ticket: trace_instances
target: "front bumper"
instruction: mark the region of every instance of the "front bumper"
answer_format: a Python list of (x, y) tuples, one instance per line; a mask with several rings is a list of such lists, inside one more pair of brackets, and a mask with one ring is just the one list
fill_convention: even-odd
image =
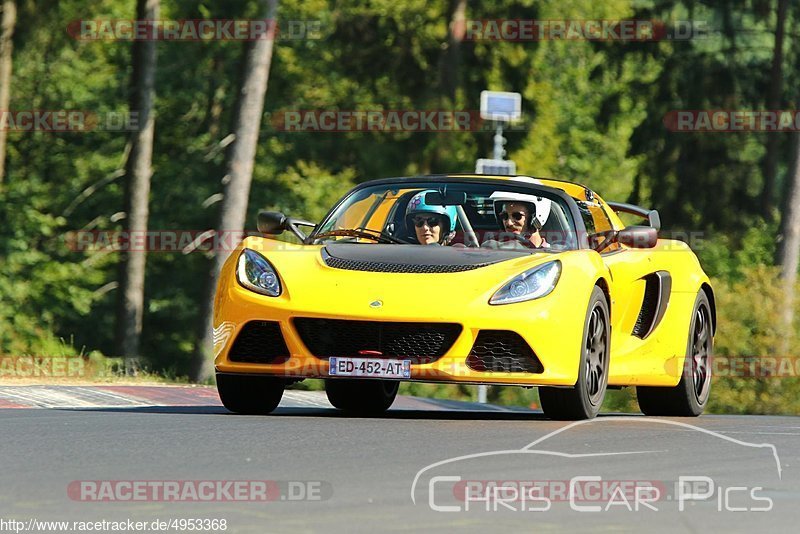
[[(278, 375), (289, 379), (327, 378), (329, 371), (327, 356), (314, 353), (298, 331), (297, 319), (320, 319), (385, 323), (416, 323), (420, 325), (437, 325), (445, 323), (458, 325), (458, 333), (449, 348), (440, 357), (412, 359), (410, 381), (511, 385), (538, 385), (573, 386), (576, 382), (588, 291), (562, 278), (554, 291), (542, 299), (500, 306), (490, 306), (487, 302), (496, 289), (449, 291), (441, 287), (441, 277), (428, 275), (382, 274), (378, 284), (373, 284), (365, 274), (338, 270), (330, 280), (316, 279), (317, 286), (326, 289), (324, 294), (311, 295), (289, 290), (276, 298), (256, 294), (237, 285), (229, 261), (222, 273), (215, 305), (214, 337), (215, 369), (222, 373)], [(475, 365), (474, 348), (481, 334), (493, 331), (515, 332), (540, 362), (540, 371), (510, 372)], [(270, 363), (231, 360), (231, 349), (247, 323), (253, 321), (276, 322), (288, 354)], [(446, 275), (452, 282), (451, 288), (473, 288), (486, 286), (484, 268), (473, 271)], [(293, 283), (281, 272), (284, 288), (298, 287), (297, 282)], [(370, 307), (379, 299), (381, 307)], [(360, 357), (382, 357), (367, 354)]]

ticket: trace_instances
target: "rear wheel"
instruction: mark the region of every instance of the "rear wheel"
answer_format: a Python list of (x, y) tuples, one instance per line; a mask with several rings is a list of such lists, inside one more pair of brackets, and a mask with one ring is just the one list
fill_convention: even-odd
[(326, 394), (331, 404), (338, 409), (358, 415), (379, 415), (385, 412), (394, 403), (399, 387), (399, 382), (395, 381), (367, 379), (326, 379)]
[(641, 410), (645, 415), (660, 416), (698, 416), (703, 412), (709, 398), (711, 379), (711, 372), (710, 362), (713, 346), (712, 322), (709, 302), (705, 293), (702, 289), (698, 295), (694, 306), (689, 330), (687, 351), (680, 381), (676, 387), (637, 387), (638, 402)]
[(551, 419), (570, 420), (591, 419), (597, 415), (603, 402), (607, 386), (609, 362), (610, 333), (609, 310), (605, 295), (599, 287), (595, 286), (589, 304), (584, 327), (582, 349), (578, 380), (573, 388), (538, 387), (540, 402), (545, 415)]
[(216, 377), (218, 393), (223, 404), (230, 411), (241, 414), (261, 415), (270, 413), (279, 405), (286, 384), (283, 379), (269, 376), (247, 375), (235, 375), (218, 373)]

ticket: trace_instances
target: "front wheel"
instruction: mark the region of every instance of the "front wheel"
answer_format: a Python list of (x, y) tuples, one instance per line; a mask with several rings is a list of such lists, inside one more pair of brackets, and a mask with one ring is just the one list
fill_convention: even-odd
[(573, 388), (538, 387), (541, 406), (546, 416), (552, 419), (563, 420), (578, 420), (594, 418), (598, 414), (603, 402), (607, 386), (610, 350), (610, 327), (608, 303), (601, 289), (595, 285), (591, 296), (584, 326), (582, 349), (578, 380)]
[(399, 390), (399, 382), (395, 381), (368, 379), (326, 379), (326, 394), (331, 404), (338, 409), (357, 415), (379, 415), (385, 412), (393, 403)]
[(283, 379), (269, 376), (249, 375), (237, 375), (217, 373), (216, 377), (218, 393), (223, 404), (228, 410), (235, 413), (253, 415), (263, 415), (272, 412), (279, 404), (285, 388), (285, 383)]
[(680, 381), (676, 387), (637, 387), (637, 396), (640, 409), (644, 414), (654, 416), (679, 416), (688, 417), (699, 416), (704, 410), (709, 397), (711, 380), (711, 357), (713, 346), (713, 328), (709, 302), (706, 292), (700, 289), (694, 306), (689, 330), (687, 351)]

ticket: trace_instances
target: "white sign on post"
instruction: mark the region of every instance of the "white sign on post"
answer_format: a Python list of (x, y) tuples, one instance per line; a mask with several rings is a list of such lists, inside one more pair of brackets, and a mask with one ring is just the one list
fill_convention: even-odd
[(482, 119), (504, 122), (510, 122), (521, 118), (521, 94), (514, 92), (490, 91), (481, 91), (480, 104), (480, 115)]
[(502, 175), (507, 176), (516, 175), (516, 166), (515, 162), (511, 160), (493, 159), (477, 159), (475, 174), (498, 175)]

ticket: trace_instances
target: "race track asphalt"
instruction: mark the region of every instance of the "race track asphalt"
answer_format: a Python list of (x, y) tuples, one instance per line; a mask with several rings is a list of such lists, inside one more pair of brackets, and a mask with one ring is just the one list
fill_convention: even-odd
[[(707, 415), (690, 419), (604, 414), (591, 422), (575, 424), (547, 420), (537, 411), (404, 397), (382, 418), (352, 418), (335, 411), (320, 392), (288, 392), (278, 410), (270, 416), (241, 416), (227, 413), (210, 388), (31, 386), (0, 386), (0, 521), (39, 521), (142, 521), (150, 528), (154, 520), (225, 519), (227, 532), (345, 532), (462, 530), (487, 532), (612, 530), (672, 532), (745, 531), (797, 532), (800, 521), (800, 417)], [(169, 483), (179, 483), (181, 502), (163, 501), (157, 492)], [(194, 497), (189, 487), (200, 488), (200, 481), (211, 481), (214, 492)], [(240, 495), (219, 488), (237, 480)], [(134, 498), (129, 490), (136, 484), (141, 493)]]

